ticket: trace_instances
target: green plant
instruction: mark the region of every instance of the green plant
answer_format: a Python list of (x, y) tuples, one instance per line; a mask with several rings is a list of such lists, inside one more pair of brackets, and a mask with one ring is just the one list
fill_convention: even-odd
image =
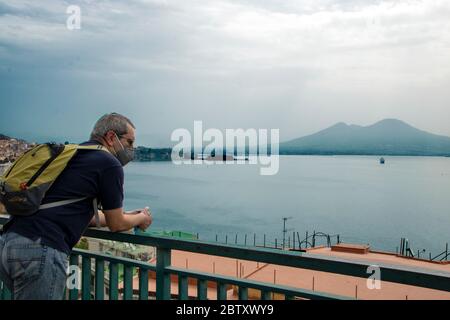
[(86, 238), (81, 238), (79, 242), (75, 245), (75, 248), (86, 250), (89, 250), (89, 246), (88, 241)]

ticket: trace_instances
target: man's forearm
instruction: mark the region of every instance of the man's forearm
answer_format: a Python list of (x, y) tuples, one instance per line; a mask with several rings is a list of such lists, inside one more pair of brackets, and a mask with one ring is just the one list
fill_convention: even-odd
[[(118, 232), (127, 231), (131, 229), (136, 226), (139, 226), (143, 221), (143, 216), (139, 214), (138, 215), (139, 211), (125, 212), (122, 210), (117, 209), (117, 212), (110, 212), (108, 211), (106, 216), (101, 210), (99, 213), (100, 227), (107, 227), (113, 232)], [(95, 215), (90, 222), (90, 226), (94, 227), (96, 226)]]
[(137, 226), (141, 223), (141, 216), (134, 214), (124, 214), (123, 217), (124, 218), (123, 221), (122, 225), (116, 230), (114, 231), (118, 232), (127, 231)]

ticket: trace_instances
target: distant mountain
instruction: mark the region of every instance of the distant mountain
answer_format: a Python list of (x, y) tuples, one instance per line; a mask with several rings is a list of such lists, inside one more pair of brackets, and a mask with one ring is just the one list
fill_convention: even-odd
[(394, 119), (386, 119), (369, 126), (348, 125), (342, 122), (311, 135), (285, 142), (280, 144), (280, 154), (347, 154), (370, 155), (395, 155), (450, 156), (450, 137), (437, 135), (426, 132), (413, 127), (402, 121)]

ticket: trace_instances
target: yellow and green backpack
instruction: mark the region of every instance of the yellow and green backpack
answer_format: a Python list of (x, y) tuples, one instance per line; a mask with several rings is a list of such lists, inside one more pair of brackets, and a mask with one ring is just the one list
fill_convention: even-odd
[[(86, 199), (87, 197), (59, 201), (40, 205), (46, 193), (56, 179), (63, 171), (69, 162), (79, 150), (101, 150), (109, 152), (107, 149), (100, 145), (82, 146), (75, 144), (67, 144), (45, 143), (37, 146), (27, 151), (14, 162), (4, 173), (0, 178), (0, 201), (4, 206), (8, 214), (15, 216), (29, 216), (35, 213), (40, 209), (45, 209), (64, 205)], [(98, 222), (97, 204), (94, 198), (94, 211)]]

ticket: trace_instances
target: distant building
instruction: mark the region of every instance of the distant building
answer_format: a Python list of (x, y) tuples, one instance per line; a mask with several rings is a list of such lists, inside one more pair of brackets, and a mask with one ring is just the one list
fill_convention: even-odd
[[(36, 145), (35, 143), (29, 143), (22, 140), (14, 139), (4, 138), (0, 140), (0, 164), (3, 164), (13, 162), (25, 152)], [(3, 172), (5, 169), (3, 167)], [(4, 137), (6, 136), (1, 136)]]
[(156, 253), (155, 248), (151, 247), (143, 246), (119, 242), (104, 240), (100, 240), (88, 238), (88, 249), (91, 251), (95, 251), (112, 255), (113, 256), (123, 257), (143, 261), (147, 261), (155, 257)]
[(169, 148), (156, 149), (139, 146), (135, 150), (135, 161), (170, 161), (171, 159), (171, 154), (172, 150)]

